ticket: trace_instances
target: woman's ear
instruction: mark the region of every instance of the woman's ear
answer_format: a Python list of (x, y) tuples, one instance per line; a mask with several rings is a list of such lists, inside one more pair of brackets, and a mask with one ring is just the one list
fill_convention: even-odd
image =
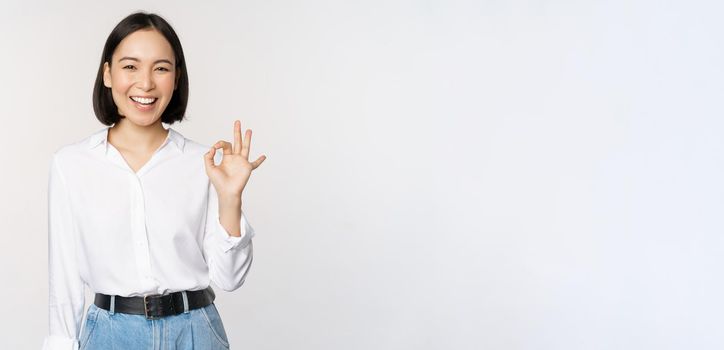
[(105, 62), (103, 68), (104, 66), (103, 71), (104, 69), (103, 78), (104, 86), (108, 88), (111, 88), (111, 80), (110, 67), (108, 63), (109, 62)]

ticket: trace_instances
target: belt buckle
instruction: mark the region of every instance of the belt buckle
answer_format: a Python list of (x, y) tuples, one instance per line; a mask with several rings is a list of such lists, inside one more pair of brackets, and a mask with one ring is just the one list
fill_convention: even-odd
[(158, 296), (160, 294), (154, 294), (152, 295), (144, 295), (143, 299), (144, 301), (144, 312), (146, 319), (151, 320), (159, 318), (157, 316), (151, 315), (148, 314), (149, 310), (148, 305), (148, 299), (147, 299), (149, 296), (152, 297)]

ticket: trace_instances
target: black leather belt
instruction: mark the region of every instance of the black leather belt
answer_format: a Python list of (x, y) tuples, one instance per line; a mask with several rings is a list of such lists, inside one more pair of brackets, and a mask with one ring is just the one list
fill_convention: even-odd
[[(132, 314), (145, 315), (147, 319), (157, 319), (165, 316), (176, 315), (184, 312), (184, 304), (182, 292), (176, 292), (164, 295), (159, 294), (133, 297), (129, 297), (115, 296), (114, 312)], [(210, 287), (202, 290), (192, 291), (186, 291), (188, 306), (188, 310), (204, 307), (214, 302), (215, 296), (214, 290)], [(111, 296), (96, 292), (95, 297), (94, 304), (99, 307), (106, 310), (110, 310), (111, 302)]]

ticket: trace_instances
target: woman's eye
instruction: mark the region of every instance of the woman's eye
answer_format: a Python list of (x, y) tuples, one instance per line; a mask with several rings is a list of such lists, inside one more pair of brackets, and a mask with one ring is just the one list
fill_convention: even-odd
[(167, 68), (163, 67), (158, 67), (157, 69), (164, 71), (169, 71)]
[(128, 66), (124, 66), (123, 69), (131, 69), (136, 68), (132, 65), (126, 65)]

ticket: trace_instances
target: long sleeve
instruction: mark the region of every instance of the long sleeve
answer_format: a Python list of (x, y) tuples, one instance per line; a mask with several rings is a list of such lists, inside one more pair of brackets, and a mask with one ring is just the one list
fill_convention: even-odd
[(241, 231), (241, 237), (230, 236), (228, 232), (220, 223), (218, 201), (218, 195), (214, 186), (209, 182), (208, 198), (204, 242), (204, 253), (209, 267), (210, 279), (220, 288), (226, 291), (232, 291), (237, 289), (243, 284), (253, 259), (253, 248), (252, 239), (256, 233), (247, 220), (243, 210), (240, 223)]
[(75, 248), (74, 228), (72, 219), (67, 186), (54, 155), (50, 167), (48, 185), (48, 235), (49, 311), (49, 335), (44, 339), (43, 350), (76, 350), (80, 346), (78, 341), (84, 306), (84, 283), (79, 274)]

